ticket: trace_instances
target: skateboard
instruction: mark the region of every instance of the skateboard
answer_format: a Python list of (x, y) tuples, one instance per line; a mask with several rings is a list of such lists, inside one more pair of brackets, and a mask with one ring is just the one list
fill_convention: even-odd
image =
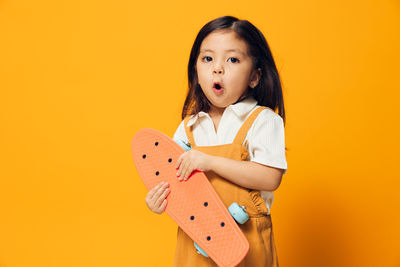
[(240, 207), (236, 202), (227, 209), (204, 173), (200, 171), (193, 171), (186, 181), (180, 181), (176, 175), (177, 170), (175, 165), (180, 155), (191, 148), (182, 143), (178, 144), (168, 136), (161, 132), (150, 128), (143, 128), (134, 135), (132, 142), (132, 149), (133, 159), (137, 170), (146, 188), (150, 190), (162, 181), (168, 182), (170, 191), (167, 197), (168, 202), (165, 211), (194, 242), (194, 248), (198, 253), (211, 258), (218, 266), (227, 267), (237, 266), (249, 252), (249, 242), (235, 221), (245, 223), (248, 218), (244, 206)]

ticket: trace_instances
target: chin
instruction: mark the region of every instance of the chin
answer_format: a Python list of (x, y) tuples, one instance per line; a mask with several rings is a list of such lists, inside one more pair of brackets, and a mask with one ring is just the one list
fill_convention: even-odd
[(225, 108), (229, 106), (231, 104), (222, 103), (218, 102), (220, 103), (212, 102), (210, 100), (210, 103), (214, 106), (212, 107), (219, 108)]

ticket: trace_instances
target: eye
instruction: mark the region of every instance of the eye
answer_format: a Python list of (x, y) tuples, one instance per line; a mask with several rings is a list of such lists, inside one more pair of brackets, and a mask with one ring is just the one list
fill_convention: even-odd
[(237, 59), (238, 58), (232, 57), (228, 59), (234, 59), (234, 62), (233, 63), (239, 62), (239, 60)]
[[(207, 56), (206, 56), (202, 58), (203, 62), (205, 59), (210, 59), (211, 61), (211, 57)], [(206, 61), (204, 62), (208, 62), (210, 61)]]

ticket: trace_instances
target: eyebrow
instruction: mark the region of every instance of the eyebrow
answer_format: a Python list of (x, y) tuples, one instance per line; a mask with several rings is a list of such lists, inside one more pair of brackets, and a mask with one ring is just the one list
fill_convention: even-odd
[[(246, 55), (245, 53), (238, 49), (228, 49), (224, 51), (229, 52), (237, 52), (243, 54), (241, 55)], [(214, 52), (213, 50), (209, 49), (204, 49), (199, 52)]]

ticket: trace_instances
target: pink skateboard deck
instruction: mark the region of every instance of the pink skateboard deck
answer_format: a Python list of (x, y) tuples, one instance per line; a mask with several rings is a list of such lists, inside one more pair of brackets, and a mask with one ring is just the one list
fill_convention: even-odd
[[(203, 172), (198, 171), (194, 171), (187, 181), (179, 181), (176, 175), (177, 170), (175, 165), (180, 155), (185, 151), (169, 137), (161, 132), (149, 128), (145, 128), (138, 131), (133, 138), (132, 143), (132, 150), (134, 162), (140, 177), (148, 190), (150, 190), (162, 181), (168, 182), (169, 186), (170, 192), (167, 198), (168, 202), (165, 211), (200, 248), (205, 251), (218, 266), (227, 267), (237, 266), (244, 258), (249, 250), (249, 245), (248, 241)], [(199, 258), (204, 256), (199, 254)]]

